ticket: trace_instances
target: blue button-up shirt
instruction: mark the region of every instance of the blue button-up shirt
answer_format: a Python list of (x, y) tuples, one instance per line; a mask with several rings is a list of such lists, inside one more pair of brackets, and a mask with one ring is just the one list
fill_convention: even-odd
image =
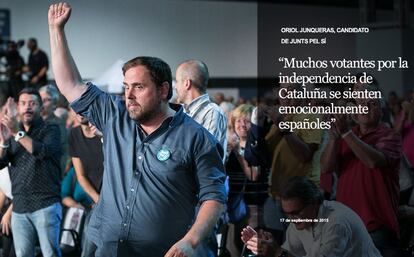
[(120, 244), (129, 244), (127, 248), (132, 248), (131, 256), (163, 256), (173, 244), (182, 238), (191, 226), (194, 219), (194, 211), (198, 201), (215, 200), (223, 203), (227, 200), (224, 186), (225, 174), (219, 152), (218, 142), (202, 127), (184, 113), (182, 109), (178, 110), (172, 119), (166, 121), (155, 131), (147, 137), (141, 137), (139, 124), (130, 118), (123, 101), (100, 90), (95, 85), (89, 85), (85, 93), (71, 105), (74, 110), (88, 118), (104, 135), (104, 176), (100, 198), (93, 213), (88, 229), (88, 236), (97, 246), (116, 241)]

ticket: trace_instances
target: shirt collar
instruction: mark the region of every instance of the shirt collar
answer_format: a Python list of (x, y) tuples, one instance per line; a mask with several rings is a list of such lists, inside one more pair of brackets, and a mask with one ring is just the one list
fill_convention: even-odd
[(312, 228), (311, 226), (312, 233), (314, 238), (320, 233), (323, 226), (324, 222), (319, 222), (319, 220), (320, 218), (324, 219), (328, 218), (329, 214), (332, 210), (332, 207), (329, 206), (328, 202), (324, 200), (319, 206), (318, 213), (316, 218), (318, 221), (318, 222), (314, 222)]
[[(36, 118), (35, 118), (32, 123), (28, 132), (33, 130), (34, 129), (38, 127), (44, 122), (42, 118), (40, 117)], [(23, 123), (20, 122), (19, 125), (19, 127), (21, 131), (25, 131), (25, 129)]]
[(330, 205), (329, 207), (327, 200), (326, 202), (325, 200), (320, 204), (318, 212), (318, 216), (316, 217), (321, 218), (327, 218), (329, 211), (332, 209)]
[(140, 124), (137, 123), (138, 132), (141, 139), (142, 140), (152, 140), (149, 138), (153, 138), (156, 137), (161, 133), (169, 128), (174, 127), (180, 124), (184, 118), (186, 114), (184, 114), (182, 106), (178, 104), (169, 103), (170, 108), (171, 108), (177, 112), (171, 117), (166, 118), (162, 123), (159, 128), (156, 129), (151, 135), (147, 135), (140, 125)]
[(209, 97), (210, 96), (206, 93), (192, 100), (188, 105), (184, 105), (185, 111), (185, 113), (189, 114), (191, 117), (191, 113), (197, 110), (200, 106), (202, 104), (208, 101), (210, 101)]
[(177, 104), (169, 103), (171, 104), (169, 104), (172, 109), (176, 111), (176, 112), (173, 117), (173, 118), (170, 123), (170, 127), (174, 127), (181, 123), (184, 118), (184, 114), (185, 115), (183, 108), (184, 109), (181, 105)]

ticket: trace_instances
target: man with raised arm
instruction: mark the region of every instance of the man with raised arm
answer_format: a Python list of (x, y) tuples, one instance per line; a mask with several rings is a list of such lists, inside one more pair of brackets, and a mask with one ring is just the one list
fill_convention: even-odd
[[(65, 3), (50, 5), (48, 15), (53, 69), (58, 88), (71, 104), (72, 108), (93, 123), (104, 134), (104, 177), (99, 200), (92, 215), (88, 230), (88, 238), (97, 245), (96, 256), (155, 256), (194, 256), (194, 252), (201, 242), (211, 230), (222, 212), (226, 196), (224, 184), (225, 175), (216, 140), (202, 127), (174, 106), (167, 104), (172, 95), (172, 77), (170, 67), (163, 61), (154, 57), (136, 57), (123, 65), (125, 96), (125, 101), (101, 91), (92, 84), (84, 84), (69, 51), (63, 27), (70, 17), (71, 7)], [(194, 222), (194, 210), (199, 201), (201, 208)]]
[[(384, 255), (390, 249), (396, 248), (398, 244), (399, 232), (398, 216), (397, 215), (399, 199), (399, 178), (398, 174), (401, 158), (401, 137), (390, 128), (382, 122), (381, 98), (375, 99), (356, 99), (355, 104), (368, 107), (368, 113), (356, 115), (357, 125), (350, 127), (343, 115), (337, 115), (330, 131), (328, 143), (321, 156), (321, 173), (328, 173), (335, 171), (339, 176), (336, 194), (336, 200), (348, 206), (360, 216), (378, 250)], [(371, 85), (361, 85), (359, 90), (377, 91), (375, 87)]]

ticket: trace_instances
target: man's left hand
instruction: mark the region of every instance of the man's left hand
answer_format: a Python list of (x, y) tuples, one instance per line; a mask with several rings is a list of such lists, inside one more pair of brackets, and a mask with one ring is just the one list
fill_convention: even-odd
[(192, 257), (194, 254), (194, 248), (193, 248), (191, 243), (190, 240), (184, 239), (182, 239), (172, 246), (166, 254), (165, 257)]

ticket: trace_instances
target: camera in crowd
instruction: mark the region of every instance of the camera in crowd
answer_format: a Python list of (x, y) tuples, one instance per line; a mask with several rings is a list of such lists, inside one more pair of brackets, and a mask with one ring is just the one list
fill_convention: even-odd
[(23, 59), (20, 55), (19, 51), (25, 44), (24, 40), (13, 41), (15, 40), (5, 40), (0, 37), (0, 58), (6, 58), (0, 64), (3, 68), (0, 67), (3, 74), (5, 74), (9, 80), (21, 76), (24, 63)]

